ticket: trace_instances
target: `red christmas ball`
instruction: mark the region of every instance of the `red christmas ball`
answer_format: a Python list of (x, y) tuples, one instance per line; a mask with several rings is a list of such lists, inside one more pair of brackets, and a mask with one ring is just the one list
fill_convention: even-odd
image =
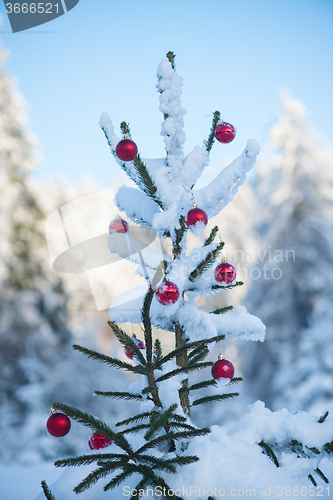
[(236, 130), (234, 126), (228, 123), (224, 122), (220, 122), (216, 127), (214, 133), (215, 136), (218, 141), (222, 143), (229, 143), (234, 139), (236, 134)]
[(185, 221), (187, 226), (193, 234), (197, 235), (197, 236), (201, 234), (204, 230), (205, 229), (208, 222), (208, 217), (204, 210), (201, 209), (197, 207), (190, 209), (186, 217)]
[(65, 414), (58, 412), (60, 413), (54, 413), (48, 418), (46, 426), (48, 431), (52, 436), (57, 437), (62, 437), (68, 434), (71, 428), (71, 422), (69, 418)]
[(135, 142), (130, 139), (122, 139), (122, 140), (118, 142), (117, 146), (115, 151), (118, 158), (123, 161), (131, 161), (136, 157), (138, 153), (138, 149), (136, 144), (135, 143)]
[(94, 432), (91, 437), (88, 443), (89, 447), (91, 450), (104, 448), (112, 444), (112, 440), (111, 439), (96, 432)]
[(224, 262), (221, 262), (215, 269), (214, 274), (215, 280), (219, 283), (227, 284), (227, 285), (231, 283), (235, 280), (236, 276), (236, 271), (235, 267), (228, 263)]
[(174, 283), (170, 281), (165, 280), (156, 288), (155, 292), (156, 300), (163, 305), (171, 305), (177, 302), (178, 299), (180, 294), (178, 286)]
[(233, 364), (229, 361), (222, 358), (223, 359), (218, 359), (213, 365), (211, 371), (212, 375), (215, 380), (228, 379), (232, 379), (234, 375), (235, 371)]
[(128, 230), (129, 225), (128, 224), (126, 221), (121, 218), (116, 218), (111, 221), (109, 225), (109, 232), (110, 234), (115, 232), (120, 233), (126, 233)]
[[(132, 339), (135, 343), (138, 348), (138, 349), (143, 350), (145, 349), (145, 347), (144, 343), (140, 340), (136, 338), (132, 338)], [(133, 359), (133, 353), (131, 349), (126, 347), (124, 349), (125, 354), (129, 359)]]

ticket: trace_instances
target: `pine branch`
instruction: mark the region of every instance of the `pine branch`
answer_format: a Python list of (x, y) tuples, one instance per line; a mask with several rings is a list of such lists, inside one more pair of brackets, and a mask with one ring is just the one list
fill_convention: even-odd
[(326, 419), (329, 414), (329, 411), (326, 411), (324, 415), (319, 418), (318, 423), (323, 423)]
[(116, 392), (111, 392), (95, 391), (95, 394), (103, 396), (107, 398), (112, 398), (120, 400), (120, 399), (127, 400), (142, 400), (142, 395), (140, 394), (134, 394), (127, 392), (120, 392), (114, 391)]
[(150, 287), (146, 294), (141, 312), (142, 322), (143, 322), (145, 342), (147, 362), (148, 365), (151, 365), (152, 361), (152, 331), (150, 315), (150, 309), (152, 301), (155, 291)]
[(216, 381), (215, 379), (211, 379), (211, 380), (204, 381), (194, 384), (193, 385), (189, 387), (189, 391), (196, 390), (207, 387), (212, 386), (216, 386)]
[(128, 453), (131, 458), (133, 457), (133, 451), (130, 445), (126, 439), (120, 434), (115, 432), (108, 426), (102, 421), (87, 413), (66, 405), (55, 402), (52, 406), (53, 408), (62, 410), (66, 415), (79, 422), (85, 426), (90, 428), (113, 440), (115, 444), (121, 448)]
[(161, 458), (157, 458), (152, 456), (142, 455), (137, 455), (138, 460), (141, 462), (153, 465), (153, 468), (156, 468), (162, 470), (166, 470), (169, 472), (174, 473), (176, 472), (176, 468), (174, 464), (169, 460), (165, 460)]
[(202, 352), (206, 352), (207, 349), (208, 351), (208, 347), (206, 345), (202, 344), (203, 345), (200, 345), (194, 349), (193, 349), (191, 353), (189, 353), (188, 357), (189, 361), (191, 359)]
[(122, 123), (121, 121), (120, 127), (121, 131), (124, 136), (128, 136), (131, 140), (132, 138), (132, 136), (130, 131), (129, 124), (127, 124), (124, 120)]
[(219, 285), (214, 285), (211, 287), (213, 290), (224, 289), (231, 289), (240, 286), (244, 285), (244, 282), (240, 281), (238, 282), (237, 282), (233, 285), (225, 285), (227, 286)]
[(123, 435), (126, 434), (131, 433), (135, 433), (140, 431), (144, 429), (148, 429), (150, 428), (150, 424), (146, 423), (148, 424), (139, 424), (133, 427), (129, 427), (119, 433)]
[(329, 484), (329, 480), (328, 479), (321, 470), (317, 467), (315, 470), (315, 471), (321, 478), (326, 484)]
[(174, 60), (176, 56), (175, 55), (172, 51), (169, 51), (166, 55), (166, 56), (168, 59), (170, 63), (173, 70), (175, 71), (175, 65)]
[(42, 480), (41, 483), (42, 488), (45, 496), (47, 500), (55, 500), (55, 498), (49, 488), (45, 480)]
[(179, 422), (171, 422), (170, 424), (170, 428), (179, 429), (196, 430), (196, 427), (193, 427), (192, 425)]
[(92, 464), (92, 463), (107, 459), (109, 460), (116, 459), (120, 459), (129, 458), (123, 454), (103, 454), (97, 453), (99, 454), (88, 455), (84, 455), (80, 456), (58, 460), (53, 464), (57, 467), (79, 466)]
[(228, 385), (237, 383), (243, 381), (243, 378), (241, 377), (235, 377), (231, 379)]
[(155, 365), (159, 365), (161, 360), (162, 360), (163, 355), (162, 350), (162, 345), (159, 339), (155, 339), (153, 351), (154, 355), (153, 357), (153, 361)]
[(189, 438), (197, 436), (202, 436), (207, 434), (211, 432), (209, 428), (205, 428), (201, 429), (197, 429), (194, 431), (187, 431), (167, 434), (159, 436), (148, 442), (136, 451), (136, 455), (139, 454), (148, 449), (154, 447), (167, 440), (176, 440)]
[(128, 456), (121, 464), (120, 462), (114, 463), (108, 462), (92, 472), (75, 487), (73, 491), (76, 493), (79, 493), (87, 489), (97, 482), (101, 478), (105, 477), (112, 471), (125, 465), (128, 460)]
[[(217, 342), (225, 339), (225, 335), (218, 335), (218, 336), (204, 340), (196, 341), (189, 343), (187, 343), (184, 345), (171, 351), (166, 355), (162, 358), (159, 364), (161, 365), (172, 359), (182, 353), (195, 348), (206, 345), (210, 343)], [(190, 358), (191, 354), (189, 354)]]
[(227, 393), (229, 394), (216, 395), (212, 395), (201, 398), (194, 401), (191, 406), (196, 406), (200, 404), (205, 404), (214, 402), (233, 398), (239, 396), (239, 393)]
[(180, 244), (187, 230), (187, 228), (185, 222), (185, 218), (182, 214), (182, 216), (180, 216), (179, 223), (180, 227), (179, 228), (174, 230), (175, 234), (175, 240), (173, 243), (172, 248), (173, 258), (176, 259), (178, 258), (180, 253), (181, 253), (181, 248)]
[(204, 348), (201, 352), (199, 352), (189, 360), (188, 365), (191, 366), (194, 364), (195, 364), (202, 361), (206, 358), (209, 353), (209, 350), (207, 346), (205, 350)]
[(180, 374), (184, 374), (189, 372), (192, 371), (205, 368), (213, 365), (213, 362), (204, 362), (202, 363), (198, 363), (194, 365), (189, 365), (173, 370), (172, 371), (165, 374), (156, 379), (156, 383), (159, 382), (166, 380), (176, 375)]
[(317, 483), (311, 474), (310, 475), (309, 473), (308, 478), (312, 483), (315, 487), (317, 487)]
[(137, 173), (139, 178), (143, 185), (139, 185), (140, 189), (157, 204), (163, 211), (163, 205), (161, 201), (157, 198), (156, 193), (157, 189), (154, 183), (151, 178), (146, 166), (141, 159), (139, 153), (133, 161), (134, 167)]
[(160, 429), (164, 427), (165, 427), (168, 422), (168, 421), (172, 416), (174, 412), (177, 407), (177, 404), (173, 404), (166, 410), (160, 413), (156, 412), (153, 414), (155, 418), (151, 418), (150, 425), (150, 427), (146, 433), (144, 437), (147, 441), (148, 440)]
[(215, 138), (214, 131), (215, 133), (215, 129), (220, 118), (220, 113), (219, 111), (215, 111), (213, 118), (210, 134), (207, 142), (206, 149), (208, 153), (211, 151)]
[(268, 444), (263, 441), (257, 444), (262, 447), (266, 452), (269, 457), (274, 463), (276, 467), (279, 467), (279, 463), (275, 454), (273, 450)]
[(129, 363), (120, 360), (116, 358), (113, 358), (108, 356), (86, 348), (78, 345), (73, 345), (73, 349), (81, 352), (85, 354), (90, 358), (109, 365), (116, 368), (122, 368), (128, 371), (132, 371), (134, 373), (147, 374), (147, 369), (140, 365), (133, 365)]
[(225, 306), (227, 307), (219, 308), (211, 312), (211, 314), (222, 314), (229, 311), (233, 310), (233, 306)]
[(149, 411), (141, 413), (117, 423), (116, 424), (117, 427), (130, 424), (138, 421), (142, 421), (144, 419), (149, 417), (151, 412)]
[(122, 345), (127, 348), (132, 352), (134, 357), (145, 367), (147, 363), (142, 353), (130, 336), (125, 333), (115, 322), (108, 320), (107, 323), (110, 327), (117, 338)]
[(204, 241), (204, 245), (202, 246), (207, 246), (213, 243), (214, 239), (216, 235), (219, 230), (218, 226), (215, 226), (211, 231), (211, 232), (208, 238)]
[(108, 483), (103, 487), (104, 491), (108, 491), (120, 485), (126, 478), (130, 476), (135, 472), (137, 472), (138, 467), (135, 466), (131, 464), (128, 464), (127, 466), (123, 468), (124, 472), (121, 473), (116, 476)]
[(211, 265), (215, 262), (218, 255), (221, 251), (224, 246), (224, 242), (221, 242), (217, 247), (216, 249), (211, 251), (207, 255), (199, 265), (191, 272), (189, 276), (189, 280), (192, 282), (197, 278), (201, 276)]

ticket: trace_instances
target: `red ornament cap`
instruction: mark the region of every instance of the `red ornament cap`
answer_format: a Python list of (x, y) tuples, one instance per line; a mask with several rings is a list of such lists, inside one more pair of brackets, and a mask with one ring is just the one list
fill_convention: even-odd
[(128, 230), (129, 226), (127, 222), (121, 218), (116, 218), (112, 220), (109, 225), (109, 233), (111, 234), (115, 232), (118, 233), (124, 233), (128, 232)]
[(222, 262), (215, 268), (214, 275), (215, 279), (218, 283), (222, 283), (228, 285), (233, 282), (236, 278), (236, 270), (234, 266), (228, 263), (224, 262)]
[(226, 122), (222, 122), (218, 123), (215, 129), (214, 134), (217, 140), (221, 143), (229, 143), (234, 139), (236, 134), (236, 130), (234, 126)]
[(215, 380), (223, 380), (227, 379), (231, 380), (233, 378), (235, 371), (235, 369), (233, 365), (230, 361), (226, 360), (221, 356), (213, 365), (211, 371), (212, 375)]
[(121, 139), (123, 140), (119, 141), (116, 147), (115, 151), (118, 158), (123, 161), (131, 161), (136, 157), (138, 153), (138, 149), (136, 144), (135, 143), (135, 142), (130, 139)]
[(188, 211), (185, 222), (190, 231), (197, 236), (201, 234), (205, 229), (208, 222), (208, 217), (205, 211), (197, 207), (192, 208)]
[[(140, 340), (134, 337), (132, 339), (135, 343), (139, 350), (145, 350), (145, 346), (143, 342)], [(133, 359), (133, 353), (131, 349), (126, 347), (125, 346), (124, 351), (125, 355), (130, 359)]]
[(178, 298), (179, 298), (180, 294), (178, 286), (174, 283), (170, 281), (166, 280), (162, 280), (164, 281), (156, 288), (155, 292), (156, 300), (163, 305), (171, 305), (177, 302)]
[(112, 444), (112, 440), (111, 439), (96, 432), (94, 432), (91, 437), (88, 443), (89, 447), (91, 450), (104, 448)]
[(56, 412), (54, 413), (48, 418), (46, 426), (49, 433), (50, 434), (55, 437), (62, 437), (68, 434), (71, 428), (71, 422), (69, 418), (65, 414)]

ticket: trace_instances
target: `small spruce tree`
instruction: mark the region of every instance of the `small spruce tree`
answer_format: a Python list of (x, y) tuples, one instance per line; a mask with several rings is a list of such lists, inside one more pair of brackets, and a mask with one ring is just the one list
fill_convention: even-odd
[[(198, 390), (217, 385), (215, 378), (208, 378), (192, 385), (189, 378), (191, 372), (211, 367), (214, 362), (206, 360), (210, 348), (227, 335), (236, 339), (263, 340), (265, 328), (259, 319), (249, 314), (244, 307), (237, 306), (235, 311), (231, 306), (216, 309), (210, 313), (198, 309), (194, 302), (196, 297), (225, 291), (243, 283), (235, 282), (230, 285), (218, 284), (214, 278), (214, 265), (224, 246), (223, 242), (214, 242), (219, 230), (214, 226), (201, 248), (194, 249), (186, 256), (186, 239), (188, 230), (186, 216), (194, 201), (210, 217), (218, 213), (232, 198), (246, 178), (246, 174), (254, 165), (259, 148), (254, 140), (249, 141), (242, 155), (230, 164), (205, 188), (193, 191), (194, 186), (208, 160), (215, 138), (214, 133), (221, 115), (215, 111), (208, 140), (184, 157), (182, 147), (185, 140), (183, 129), (183, 116), (185, 112), (180, 103), (182, 81), (175, 71), (174, 54), (169, 52), (158, 68), (158, 90), (160, 94), (160, 109), (164, 116), (162, 131), (166, 148), (166, 158), (158, 160), (143, 160), (139, 154), (131, 161), (121, 161), (116, 155), (116, 147), (119, 141), (108, 115), (103, 114), (100, 123), (116, 161), (140, 189), (122, 186), (116, 197), (117, 204), (131, 220), (155, 229), (159, 237), (171, 240), (171, 256), (164, 255), (159, 266), (151, 262), (138, 268), (147, 283), (143, 287), (122, 297), (122, 304), (131, 301), (132, 308), (111, 306), (109, 326), (120, 343), (133, 354), (134, 364), (75, 344), (74, 349), (101, 363), (139, 375), (142, 379), (125, 391), (96, 391), (97, 395), (117, 400), (121, 399), (141, 403), (139, 410), (116, 424), (118, 431), (94, 416), (73, 407), (56, 402), (53, 406), (74, 420), (110, 439), (117, 448), (59, 460), (54, 464), (59, 467), (97, 465), (74, 489), (75, 493), (83, 492), (100, 480), (109, 476), (103, 491), (116, 490), (116, 494), (121, 495), (118, 487), (134, 475), (136, 486), (131, 494), (131, 499), (138, 498), (147, 487), (162, 488), (164, 498), (179, 498), (166, 481), (165, 473), (177, 474), (181, 466), (191, 466), (200, 460), (204, 464), (210, 457), (189, 453), (192, 442), (215, 432), (213, 441), (224, 432), (222, 427), (217, 429), (199, 428), (191, 423), (190, 414), (193, 407), (227, 400), (239, 394), (224, 390), (209, 396), (196, 396)], [(314, 448), (301, 443), (300, 438), (290, 439), (288, 433), (275, 435), (276, 426), (272, 424), (272, 434), (268, 432), (270, 425), (266, 423), (259, 429), (264, 417), (274, 422), (275, 416), (258, 402), (244, 420), (240, 435), (250, 435), (256, 427), (253, 452), (249, 454), (244, 440), (230, 466), (237, 468), (237, 460), (244, 455), (251, 470), (254, 462), (259, 463), (258, 470), (262, 472), (262, 463), (270, 470), (283, 465), (284, 452), (288, 452), (294, 459), (310, 457), (308, 468), (318, 464), (323, 455), (332, 453), (333, 424), (325, 422), (328, 414), (308, 425), (316, 429), (323, 424), (332, 438)], [(163, 278), (163, 274), (177, 284), (180, 293), (178, 301), (171, 305), (162, 305), (156, 298), (156, 286)], [(143, 325), (145, 352), (117, 325), (127, 321)], [(175, 348), (165, 355), (160, 339), (154, 339), (153, 326), (175, 334)], [(123, 121), (120, 128), (124, 135), (131, 139), (129, 125)], [(293, 417), (285, 412), (277, 416), (287, 429), (286, 422)], [(54, 497), (44, 482), (44, 492), (48, 499)], [(260, 450), (270, 460), (262, 462)], [(316, 471), (326, 482), (326, 478), (317, 466)], [(233, 384), (241, 380), (235, 377), (229, 383)], [(223, 462), (223, 456), (210, 458)], [(228, 479), (225, 473), (222, 480), (226, 483)], [(315, 480), (310, 473), (310, 480), (315, 484)]]

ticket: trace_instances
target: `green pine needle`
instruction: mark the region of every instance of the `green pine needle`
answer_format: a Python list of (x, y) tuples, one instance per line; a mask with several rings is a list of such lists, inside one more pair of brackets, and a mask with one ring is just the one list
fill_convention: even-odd
[(116, 427), (127, 425), (131, 423), (132, 423), (144, 420), (144, 419), (149, 418), (151, 412), (149, 411), (147, 412), (140, 413), (136, 415), (134, 415), (134, 416), (124, 420), (117, 423), (116, 422)]
[(321, 478), (326, 484), (329, 484), (329, 480), (328, 479), (321, 470), (317, 467), (315, 470), (315, 471)]
[(197, 278), (199, 277), (214, 264), (219, 253), (220, 253), (224, 246), (224, 242), (221, 242), (217, 247), (206, 255), (206, 256), (199, 264), (190, 274), (188, 279), (192, 282)]
[(45, 480), (44, 480), (40, 482), (45, 496), (47, 500), (55, 500), (55, 498), (49, 488)]
[(239, 393), (227, 393), (229, 394), (215, 395), (207, 396), (196, 400), (193, 402), (191, 406), (196, 406), (201, 404), (205, 404), (214, 402), (233, 398), (239, 396)]
[(133, 365), (129, 363), (120, 360), (100, 353), (86, 348), (78, 345), (73, 345), (73, 349), (81, 352), (86, 355), (90, 358), (109, 365), (116, 368), (122, 368), (128, 371), (135, 373), (146, 374), (147, 370), (143, 366), (139, 365)]
[(220, 113), (219, 111), (215, 111), (213, 115), (212, 125), (211, 128), (206, 147), (206, 149), (208, 153), (211, 151), (215, 138), (214, 132), (220, 118)]
[(309, 473), (308, 478), (312, 483), (315, 487), (317, 487), (317, 483), (311, 474), (310, 475)]
[(262, 447), (265, 451), (269, 458), (272, 460), (276, 467), (279, 467), (279, 463), (275, 454), (273, 450), (268, 444), (263, 441), (257, 444)]
[(219, 230), (218, 226), (215, 226), (211, 231), (211, 232), (208, 238), (204, 241), (204, 245), (202, 246), (207, 246), (213, 243), (214, 239), (216, 235)]
[(89, 465), (96, 462), (103, 460), (112, 460), (116, 459), (120, 460), (129, 459), (127, 455), (121, 454), (104, 454), (98, 453), (91, 455), (86, 455), (58, 460), (53, 464), (57, 467), (80, 466), (85, 465)]
[(189, 372), (192, 371), (205, 368), (209, 366), (212, 366), (214, 364), (211, 362), (203, 362), (201, 363), (197, 363), (194, 365), (188, 365), (184, 367), (179, 368), (166, 373), (156, 379), (156, 382), (160, 382), (168, 379), (176, 375), (180, 374), (184, 374)]
[(95, 391), (95, 394), (103, 396), (107, 398), (112, 398), (120, 400), (120, 399), (127, 400), (142, 400), (142, 395), (140, 394), (131, 394), (133, 393), (115, 391), (113, 392), (111, 391), (107, 392), (99, 391)]
[(329, 414), (329, 411), (326, 411), (324, 415), (319, 418), (318, 423), (323, 423), (326, 419)]
[(233, 310), (233, 306), (226, 306), (226, 307), (215, 309), (215, 310), (210, 313), (212, 314), (222, 314), (229, 311)]

